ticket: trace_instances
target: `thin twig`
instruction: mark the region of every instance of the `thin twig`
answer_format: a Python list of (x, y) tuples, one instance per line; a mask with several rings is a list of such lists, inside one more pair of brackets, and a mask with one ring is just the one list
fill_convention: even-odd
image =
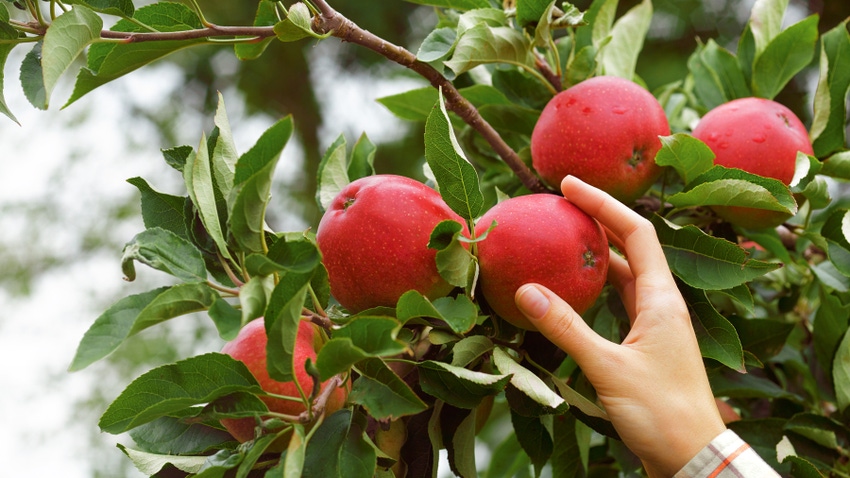
[(535, 66), (537, 69), (555, 89), (558, 92), (563, 91), (563, 88), (560, 76), (554, 71), (546, 60), (541, 54), (537, 53), (535, 56)]
[(551, 192), (501, 137), (490, 124), (483, 119), (477, 109), (457, 91), (453, 84), (429, 64), (418, 60), (414, 54), (402, 47), (393, 44), (363, 29), (331, 8), (325, 0), (312, 0), (323, 13), (313, 18), (313, 30), (322, 34), (329, 33), (344, 41), (354, 43), (372, 50), (390, 60), (412, 70), (429, 81), (433, 87), (443, 90), (447, 107), (485, 138), (494, 150), (506, 163), (528, 189), (534, 192)]

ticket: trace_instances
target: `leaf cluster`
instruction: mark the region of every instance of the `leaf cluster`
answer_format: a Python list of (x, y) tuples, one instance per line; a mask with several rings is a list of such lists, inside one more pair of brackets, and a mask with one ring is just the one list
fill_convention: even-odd
[[(303, 366), (318, 380), (336, 379), (350, 388), (348, 407), (330, 416), (273, 417), (260, 399), (264, 393), (244, 366), (222, 354), (208, 353), (151, 370), (129, 384), (100, 418), (101, 430), (129, 434), (136, 445), (120, 447), (140, 470), (152, 476), (390, 476), (393, 465), (402, 461), (410, 476), (436, 476), (441, 448), (457, 476), (477, 476), (475, 445), (480, 413), (495, 403), (494, 416), (508, 419), (513, 433), (499, 439), (485, 476), (537, 476), (548, 466), (554, 476), (584, 476), (588, 473), (631, 473), (637, 470), (579, 368), (539, 334), (518, 330), (492, 313), (477, 293), (476, 240), (462, 237), (460, 223), (446, 222), (435, 227), (429, 246), (437, 250), (437, 269), (456, 290), (433, 301), (411, 290), (394, 305), (351, 314), (334, 302), (312, 231), (275, 231), (265, 222), (276, 166), (295, 126), (289, 116), (275, 123), (242, 155), (236, 151), (224, 104), (220, 101), (212, 130), (196, 144), (163, 150), (164, 160), (184, 179), (185, 195), (164, 194), (139, 177), (127, 180), (139, 190), (145, 229), (126, 244), (120, 263), (127, 280), (135, 279), (137, 263), (170, 275), (175, 283), (119, 300), (96, 319), (83, 338), (70, 368), (78, 371), (110, 354), (139, 331), (187, 314), (204, 311), (225, 341), (249, 321), (263, 318), (268, 336), (268, 371), (274, 379), (291, 382)], [(688, 60), (688, 76), (653, 92), (666, 109), (674, 134), (663, 138), (656, 160), (667, 172), (635, 207), (651, 220), (690, 310), (714, 393), (743, 417), (731, 426), (777, 469), (794, 477), (845, 473), (850, 443), (850, 206), (846, 197), (833, 195), (850, 176), (844, 105), (850, 82), (850, 36), (845, 22), (821, 35), (816, 15), (782, 28), (787, 0), (758, 0), (734, 53), (711, 40), (700, 44)], [(617, 75), (641, 83), (634, 71), (652, 19), (652, 1), (644, 0), (618, 17), (616, 0), (595, 0), (584, 13), (564, 1), (416, 0), (435, 9), (438, 21), (415, 55), (415, 71), (439, 75), (441, 88), (420, 88), (378, 100), (401, 120), (424, 122), (426, 175), (471, 231), (478, 217), (501, 199), (530, 192), (528, 186), (476, 126), (484, 121), (527, 164), (530, 134), (545, 103), (559, 91), (594, 75)], [(69, 102), (175, 50), (227, 39), (240, 59), (259, 59), (269, 42), (327, 38), (358, 27), (341, 22), (332, 32), (315, 26), (334, 13), (323, 0), (285, 5), (261, 0), (253, 27), (220, 27), (207, 22), (197, 5), (160, 2), (136, 9), (128, 1), (49, 3), (64, 12), (46, 19), (37, 4), (26, 2), (38, 25), (12, 20), (0, 3), (0, 60), (17, 44), (37, 43), (22, 65), (21, 81), (32, 104), (45, 107), (57, 80), (85, 50), (89, 51)], [(694, 119), (720, 104), (745, 96), (773, 98), (806, 67), (818, 70), (810, 134), (816, 154), (800, 154), (792, 185), (714, 164), (710, 149), (689, 134)], [(363, 134), (351, 148), (342, 135), (327, 149), (317, 172), (317, 203), (323, 210), (348, 182), (375, 173), (375, 145)], [(620, 342), (630, 323), (615, 294), (606, 291), (583, 318), (602, 336)], [(788, 220), (775, 230), (748, 230), (719, 220), (709, 206), (750, 207), (784, 214)], [(306, 319), (323, 327), (326, 340), (314, 364), (294, 363), (293, 354), (297, 324)], [(255, 417), (257, 438), (239, 445), (221, 428), (220, 418)], [(408, 436), (397, 457), (387, 455), (376, 443), (376, 434), (401, 420)], [(122, 17), (109, 31), (102, 31), (101, 14)], [(321, 410), (321, 397), (307, 391), (304, 405)], [(13, 118), (0, 95), (0, 111)], [(456, 93), (467, 103), (452, 102)]]

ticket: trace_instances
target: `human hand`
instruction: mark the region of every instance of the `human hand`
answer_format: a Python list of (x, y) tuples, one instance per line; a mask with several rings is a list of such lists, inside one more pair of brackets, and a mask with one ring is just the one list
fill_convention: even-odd
[(641, 459), (649, 476), (672, 476), (713, 439), (725, 429), (710, 388), (687, 307), (677, 288), (651, 223), (609, 195), (569, 175), (561, 184), (564, 196), (597, 220), (606, 230), (610, 242), (626, 255), (626, 259), (612, 252), (609, 268), (609, 280), (618, 291), (630, 318), (631, 330), (621, 344), (612, 343), (595, 333), (569, 305), (545, 287), (535, 284), (523, 285), (515, 295), (517, 305), (542, 334), (573, 357), (594, 387), (602, 404), (623, 441)]

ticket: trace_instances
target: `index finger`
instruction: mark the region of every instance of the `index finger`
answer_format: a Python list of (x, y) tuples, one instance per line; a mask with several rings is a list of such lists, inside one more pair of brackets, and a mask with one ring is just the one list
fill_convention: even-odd
[(572, 176), (566, 176), (561, 185), (563, 194), (571, 202), (593, 217), (611, 233), (615, 242), (622, 245), (626, 256), (635, 277), (638, 281), (646, 274), (657, 279), (669, 280), (670, 285), (674, 285), (665, 257), (654, 228), (650, 222), (610, 195)]

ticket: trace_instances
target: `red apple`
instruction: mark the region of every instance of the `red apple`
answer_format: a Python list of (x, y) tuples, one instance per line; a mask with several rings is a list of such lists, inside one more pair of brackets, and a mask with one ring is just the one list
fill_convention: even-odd
[(441, 221), (449, 219), (465, 224), (463, 219), (451, 210), (437, 191), (413, 179), (392, 175), (376, 175), (359, 179), (346, 186), (333, 201), (321, 220), (317, 230), (317, 243), (327, 270), (332, 294), (342, 306), (355, 313), (372, 307), (383, 306), (394, 307), (401, 295), (410, 290), (415, 290), (432, 299), (447, 295), (454, 288), (438, 274), (435, 257), (436, 251), (427, 247), (432, 230)]
[[(749, 97), (734, 100), (716, 107), (703, 116), (693, 131), (693, 136), (707, 144), (715, 155), (715, 164), (731, 168), (736, 168), (765, 177), (777, 179), (787, 185), (791, 182), (795, 171), (797, 151), (801, 151), (807, 154), (814, 154), (806, 128), (791, 110), (779, 103), (768, 99)], [(780, 212), (761, 210), (753, 208), (717, 206), (712, 208), (717, 214), (733, 224), (753, 228), (774, 227), (787, 219), (788, 215)]]
[(580, 314), (593, 304), (605, 285), (609, 258), (608, 242), (604, 231), (596, 221), (563, 197), (549, 194), (534, 194), (505, 200), (492, 208), (480, 218), (476, 226), (476, 235), (482, 235), (494, 220), (497, 224), (478, 245), (481, 290), (490, 307), (501, 317), (519, 327), (530, 330), (536, 329), (515, 306), (514, 297), (518, 288), (526, 283), (535, 282), (544, 285), (563, 298)]
[(632, 81), (616, 77), (601, 76), (588, 79), (554, 96), (543, 110), (532, 133), (531, 148), (533, 166), (544, 181), (556, 188), (566, 175), (573, 175), (607, 192), (622, 202), (630, 203), (645, 193), (663, 171), (653, 160), (661, 145), (659, 135), (670, 135), (669, 125), (663, 108), (652, 94)]
[[(279, 382), (269, 376), (266, 364), (266, 350), (267, 338), (265, 330), (264, 319), (260, 318), (250, 322), (242, 328), (235, 339), (229, 342), (223, 347), (222, 352), (244, 363), (265, 392), (301, 399), (296, 384), (292, 382)], [(318, 349), (321, 344), (321, 337), (315, 325), (302, 320), (299, 324), (293, 356), (296, 379), (304, 392), (308, 394), (312, 391), (313, 379), (305, 370), (304, 365), (308, 357), (315, 364)], [(254, 438), (254, 430), (257, 424), (255, 418), (241, 418), (239, 419), (222, 419), (220, 423), (241, 443)], [(297, 416), (306, 410), (303, 402), (267, 397), (261, 397), (271, 412)], [(341, 387), (332, 392), (325, 409), (325, 414), (330, 414), (343, 407), (347, 396), (347, 388)], [(327, 382), (322, 384), (322, 389), (328, 386)]]

